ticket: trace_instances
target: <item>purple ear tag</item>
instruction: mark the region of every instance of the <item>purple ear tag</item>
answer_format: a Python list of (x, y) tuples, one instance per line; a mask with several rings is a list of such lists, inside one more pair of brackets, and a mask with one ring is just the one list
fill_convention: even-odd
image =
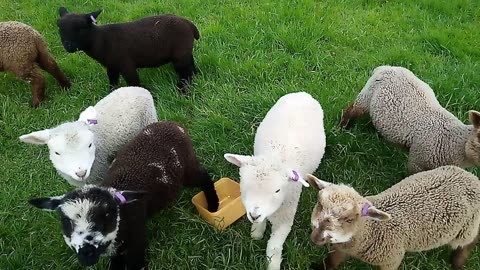
[(125, 197), (124, 197), (122, 193), (117, 191), (117, 192), (114, 193), (115, 196), (118, 200), (119, 198), (120, 204), (125, 204), (127, 201)]
[(94, 16), (93, 18), (93, 16), (94, 15), (90, 15), (90, 18), (93, 24), (96, 25), (97, 21)]
[(304, 186), (306, 187), (310, 187), (309, 186), (308, 182), (303, 179), (296, 170), (291, 170), (292, 174), (290, 178), (292, 181), (299, 182)]
[(86, 120), (88, 125), (96, 125), (98, 123), (96, 119), (88, 119)]
[(361, 215), (364, 216), (368, 216), (368, 211), (371, 206), (370, 204), (366, 203), (365, 203), (362, 208)]

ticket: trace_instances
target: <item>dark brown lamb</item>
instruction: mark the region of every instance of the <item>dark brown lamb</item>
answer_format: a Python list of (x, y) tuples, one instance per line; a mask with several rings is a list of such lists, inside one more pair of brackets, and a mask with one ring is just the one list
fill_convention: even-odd
[(54, 59), (48, 51), (48, 47), (46, 43), (39, 32), (27, 25), (20, 22), (11, 21), (0, 22), (0, 71), (10, 71), (20, 78), (31, 83), (32, 87), (32, 106), (37, 108), (44, 99), (45, 93), (45, 80), (38, 66), (52, 75), (58, 81), (62, 88), (68, 88), (72, 85), (69, 80), (60, 69)]
[(199, 32), (195, 25), (188, 20), (181, 17), (169, 14), (149, 17), (126, 23), (118, 23), (101, 26), (96, 26), (96, 20), (101, 10), (85, 14), (70, 13), (62, 6), (59, 10), (60, 17), (58, 24), (61, 40), (66, 51), (70, 53), (78, 51), (83, 51), (89, 56), (97, 61), (105, 67), (111, 87), (116, 87), (119, 82), (119, 76), (123, 76), (129, 86), (141, 86), (137, 68), (157, 67), (171, 62), (180, 80), (177, 85), (182, 92), (186, 94), (187, 87), (196, 71), (193, 55), (193, 48), (194, 40), (200, 37)]

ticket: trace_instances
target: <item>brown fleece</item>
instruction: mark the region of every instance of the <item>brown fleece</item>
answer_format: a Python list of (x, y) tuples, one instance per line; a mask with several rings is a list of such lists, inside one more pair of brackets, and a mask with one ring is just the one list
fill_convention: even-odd
[(40, 34), (31, 27), (22, 23), (13, 21), (0, 22), (0, 71), (9, 71), (13, 73), (17, 76), (31, 83), (32, 87), (32, 106), (37, 107), (44, 99), (45, 93), (45, 80), (38, 66), (54, 76), (55, 78), (63, 88), (69, 88), (71, 85), (69, 80), (62, 72), (53, 58), (48, 51), (47, 45)]

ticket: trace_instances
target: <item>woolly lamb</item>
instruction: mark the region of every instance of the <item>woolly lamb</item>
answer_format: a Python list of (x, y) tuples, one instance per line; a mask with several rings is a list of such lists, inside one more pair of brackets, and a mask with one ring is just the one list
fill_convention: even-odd
[(144, 18), (133, 22), (112, 24), (101, 26), (96, 26), (96, 20), (101, 10), (86, 14), (70, 13), (63, 6), (59, 10), (60, 17), (58, 25), (63, 46), (67, 52), (71, 53), (81, 50), (104, 66), (107, 70), (109, 81), (112, 87), (118, 85), (120, 73), (124, 78), (129, 86), (140, 86), (140, 80), (136, 68), (157, 67), (172, 62), (176, 72), (180, 79), (177, 85), (182, 92), (186, 94), (187, 86), (191, 81), (196, 70), (193, 55), (193, 44), (195, 39), (199, 39), (199, 31), (193, 23), (183, 18), (169, 14)]
[(301, 92), (288, 94), (280, 98), (267, 114), (259, 126), (255, 135), (254, 156), (248, 156), (225, 154), (225, 159), (240, 168), (240, 178), (241, 197), (246, 209), (248, 218), (252, 223), (251, 236), (255, 239), (262, 239), (266, 226), (266, 219), (272, 223), (272, 233), (267, 245), (266, 253), (270, 261), (268, 269), (273, 270), (280, 269), (283, 245), (291, 229), (302, 189), (302, 184), (308, 186), (301, 176), (316, 170), (323, 156), (326, 143), (323, 121), (323, 111), (319, 103), (307, 93)]
[(320, 269), (336, 269), (349, 256), (380, 267), (381, 270), (393, 270), (398, 269), (406, 252), (416, 252), (429, 250), (448, 244), (454, 249), (451, 262), (454, 270), (462, 269), (468, 257), (478, 240), (480, 221), (480, 181), (476, 176), (456, 166), (446, 166), (410, 176), (383, 192), (375, 196), (363, 197), (349, 186), (332, 184), (322, 181), (309, 174), (306, 179), (319, 191), (317, 203), (312, 213), (312, 229), (311, 240), (318, 245), (329, 243), (331, 251)]
[(376, 129), (389, 141), (407, 147), (410, 151), (408, 169), (411, 174), (421, 171), (432, 169), (445, 165), (453, 165), (464, 167), (475, 165), (480, 165), (480, 113), (475, 111), (469, 111), (470, 122), (474, 125), (465, 125), (452, 114), (442, 107), (438, 102), (432, 89), (425, 83), (419, 79), (410, 71), (401, 67), (382, 66), (375, 69), (372, 75), (352, 105), (346, 109), (342, 117), (341, 125), (346, 128), (350, 121), (368, 112)]
[(54, 128), (43, 130), (20, 136), (21, 141), (33, 144), (47, 144), (50, 152), (50, 159), (58, 173), (70, 183), (75, 186), (81, 186), (88, 183), (100, 183), (104, 177), (117, 151), (149, 124), (158, 121), (152, 97), (148, 90), (138, 87), (123, 87), (112, 92), (97, 103), (94, 107), (90, 107), (81, 113), (77, 121), (64, 123)]
[(39, 208), (50, 210), (59, 209), (63, 230), (64, 238), (68, 246), (75, 250), (80, 263), (87, 266), (95, 264), (101, 255), (111, 256), (110, 269), (114, 270), (123, 269), (131, 270), (136, 269), (147, 269), (147, 263), (145, 258), (147, 245), (146, 232), (146, 222), (149, 217), (173, 203), (178, 196), (182, 185), (202, 188), (206, 195), (209, 211), (216, 211), (219, 203), (213, 184), (209, 175), (196, 159), (191, 140), (182, 128), (173, 122), (159, 122), (148, 126), (119, 152), (109, 171), (107, 180), (99, 187), (91, 185), (87, 185), (80, 189), (59, 197), (31, 199), (30, 203)]
[(9, 21), (7, 22), (0, 22), (0, 71), (9, 71), (32, 84), (32, 106), (37, 108), (44, 99), (45, 93), (45, 80), (40, 70), (37, 65), (49, 73), (58, 81), (62, 88), (70, 88), (71, 84), (69, 80), (59, 68), (55, 61), (48, 51), (48, 47), (39, 32), (27, 25), (16, 21)]

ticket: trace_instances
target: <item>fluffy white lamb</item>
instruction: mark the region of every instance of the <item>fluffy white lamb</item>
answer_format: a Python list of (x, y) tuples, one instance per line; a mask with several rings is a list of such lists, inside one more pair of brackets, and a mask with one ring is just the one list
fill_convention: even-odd
[(280, 269), (283, 245), (291, 229), (303, 185), (308, 186), (302, 176), (311, 173), (317, 169), (323, 156), (326, 143), (323, 122), (323, 111), (319, 103), (307, 93), (300, 92), (288, 94), (280, 98), (270, 110), (258, 128), (255, 139), (253, 156), (248, 156), (229, 154), (224, 155), (225, 159), (240, 168), (240, 184), (242, 201), (247, 211), (247, 217), (252, 223), (251, 236), (255, 239), (262, 239), (265, 230), (267, 218), (272, 225), (272, 233), (267, 245), (267, 257), (271, 260), (267, 269), (272, 270)]
[(48, 144), (50, 159), (58, 173), (71, 184), (79, 187), (88, 184), (100, 184), (116, 152), (125, 144), (135, 136), (146, 126), (158, 120), (152, 96), (148, 90), (140, 87), (122, 87), (112, 92), (101, 100), (93, 107), (89, 107), (81, 113), (77, 121), (64, 123), (54, 128), (33, 132), (19, 137), (21, 141), (33, 144)]

